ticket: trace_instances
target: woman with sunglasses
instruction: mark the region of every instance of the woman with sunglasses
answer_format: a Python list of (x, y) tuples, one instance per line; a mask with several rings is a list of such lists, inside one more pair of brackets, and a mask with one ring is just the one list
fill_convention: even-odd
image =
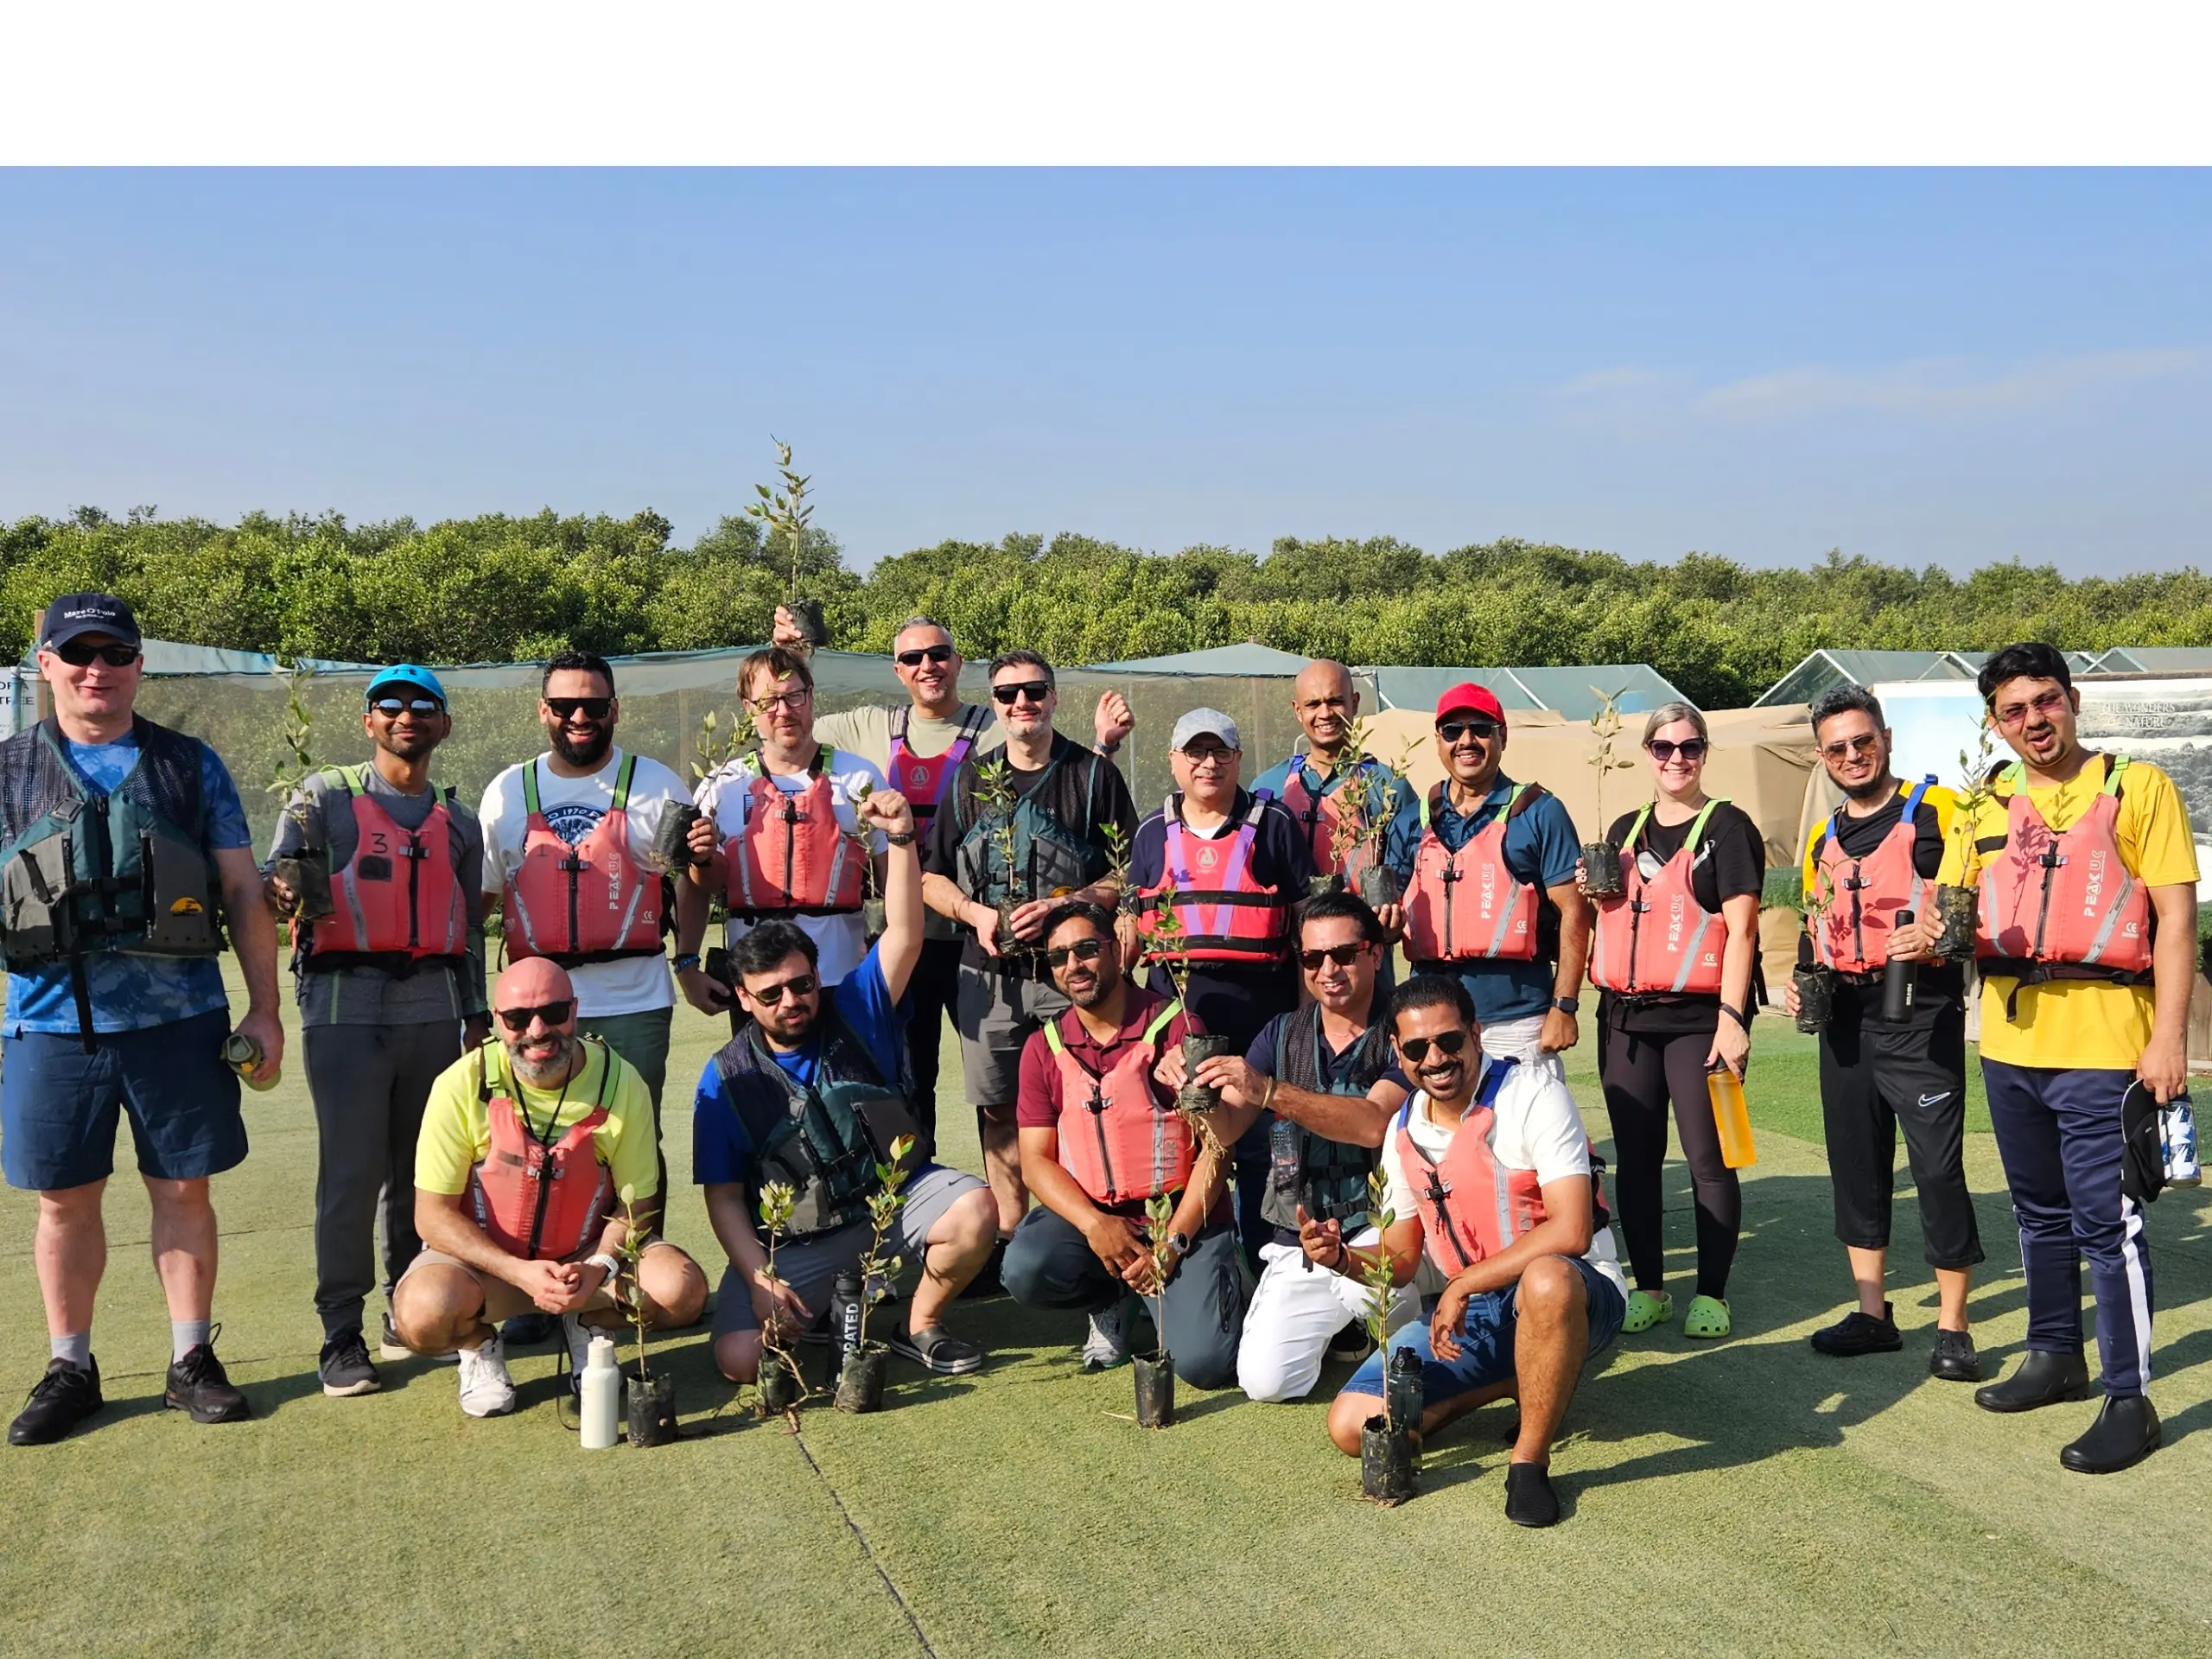
[(1747, 1060), (1765, 849), (1756, 824), (1737, 806), (1707, 796), (1701, 783), (1710, 744), (1703, 715), (1679, 701), (1652, 711), (1643, 740), (1656, 787), (1654, 801), (1613, 823), (1608, 838), (1622, 848), (1627, 893), (1599, 901), (1591, 978), (1601, 988), (1598, 1062), (1616, 1144), (1616, 1198), (1637, 1287), (1629, 1298), (1624, 1330), (1638, 1332), (1672, 1318), (1672, 1299), (1665, 1288), (1660, 1196), (1670, 1099), (1693, 1182), (1698, 1266), (1695, 1294), (1683, 1319), (1686, 1336), (1721, 1338), (1732, 1329), (1726, 1292), (1740, 1226), (1738, 1176), (1724, 1163), (1707, 1082), (1707, 1071), (1724, 1065), (1740, 1077)]

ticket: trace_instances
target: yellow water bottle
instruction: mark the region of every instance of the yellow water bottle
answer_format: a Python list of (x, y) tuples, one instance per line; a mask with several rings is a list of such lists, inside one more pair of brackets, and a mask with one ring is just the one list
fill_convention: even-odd
[(1753, 1135), (1741, 1081), (1726, 1064), (1713, 1067), (1708, 1073), (1708, 1091), (1725, 1165), (1732, 1170), (1750, 1166), (1757, 1161)]

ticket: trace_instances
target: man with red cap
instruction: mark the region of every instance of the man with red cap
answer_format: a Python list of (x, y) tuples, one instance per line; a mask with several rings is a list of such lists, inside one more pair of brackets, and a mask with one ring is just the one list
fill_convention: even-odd
[(1403, 951), (1414, 972), (1455, 974), (1475, 1001), (1484, 1051), (1499, 1058), (1545, 1060), (1577, 1042), (1578, 997), (1591, 938), (1591, 907), (1577, 887), (1578, 836), (1565, 806), (1539, 784), (1514, 782), (1502, 769), (1509, 736), (1503, 706), (1486, 687), (1466, 682), (1440, 698), (1434, 716), (1437, 747), (1447, 779), (1399, 813), (1386, 840), (1385, 859), (1407, 884), (1402, 903), (1382, 912), (1386, 924), (1402, 931)]

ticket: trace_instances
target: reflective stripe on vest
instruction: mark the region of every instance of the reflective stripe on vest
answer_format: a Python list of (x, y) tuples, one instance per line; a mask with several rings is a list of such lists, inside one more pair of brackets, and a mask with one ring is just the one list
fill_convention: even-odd
[(753, 776), (747, 782), (743, 823), (722, 844), (728, 864), (726, 902), (731, 912), (752, 918), (766, 912), (823, 915), (859, 911), (868, 853), (838, 823), (830, 770), (836, 752), (823, 746), (810, 765), (807, 788), (797, 794), (786, 794), (771, 777)]
[(1625, 891), (1620, 898), (1596, 900), (1596, 930), (1590, 964), (1591, 981), (1603, 989), (1633, 995), (1667, 994), (1719, 995), (1725, 929), (1707, 944), (1719, 918), (1698, 905), (1694, 888), (1695, 850), (1710, 815), (1726, 798), (1714, 797), (1701, 808), (1676, 854), (1647, 882), (1639, 867), (1636, 847), (1653, 808), (1647, 803), (1635, 818), (1622, 849)]
[(1138, 913), (1139, 932), (1149, 939), (1159, 931), (1161, 909), (1171, 905), (1183, 929), (1180, 947), (1173, 952), (1153, 951), (1154, 958), (1266, 965), (1281, 962), (1287, 950), (1288, 897), (1274, 887), (1261, 885), (1250, 869), (1260, 823), (1269, 802), (1256, 795), (1247, 815), (1230, 836), (1205, 840), (1187, 831), (1172, 795), (1164, 803), (1163, 874), (1159, 884), (1139, 892), (1146, 905)]
[(615, 1205), (611, 1174), (597, 1156), (594, 1134), (607, 1119), (617, 1082), (618, 1065), (613, 1052), (595, 1042), (603, 1060), (600, 1098), (590, 1112), (556, 1136), (552, 1130), (558, 1107), (550, 1112), (546, 1136), (537, 1135), (516, 1100), (502, 1059), (500, 1085), (495, 1093), (492, 1075), (496, 1041), (479, 1049), (480, 1092), (489, 1125), (489, 1144), (485, 1159), (470, 1173), (469, 1199), (474, 1217), (492, 1241), (508, 1254), (529, 1260), (568, 1260), (591, 1247)]
[(573, 848), (551, 828), (540, 803), (537, 759), (526, 764), (523, 776), (526, 828), (520, 864), (503, 887), (504, 937), (510, 960), (543, 956), (564, 965), (626, 957), (662, 954), (661, 878), (635, 861), (629, 843), (626, 809), (637, 756), (626, 754), (618, 772), (611, 807)]
[(1430, 820), (1439, 797), (1434, 792), (1422, 803), (1422, 834), (1404, 899), (1406, 950), (1412, 961), (1535, 960), (1539, 951), (1540, 893), (1535, 885), (1517, 880), (1506, 862), (1503, 842), (1510, 822), (1545, 794), (1540, 785), (1516, 784), (1501, 810), (1455, 853), (1446, 849)]
[(417, 830), (404, 830), (367, 789), (365, 766), (327, 769), (326, 777), (344, 793), (355, 830), (354, 851), (346, 865), (330, 874), (334, 914), (312, 925), (305, 967), (331, 966), (334, 956), (458, 959), (467, 950), (467, 913), (453, 855), (449, 791), (441, 794)]
[(1922, 914), (1926, 883), (1915, 864), (1916, 807), (1936, 780), (1930, 776), (1914, 786), (1906, 797), (1900, 818), (1873, 850), (1860, 858), (1851, 858), (1842, 851), (1839, 832), (1846, 809), (1840, 805), (1828, 823), (1816, 851), (1816, 867), (1826, 877), (1829, 903), (1810, 930), (1817, 959), (1831, 969), (1848, 974), (1866, 974), (1880, 969), (1888, 960), (1888, 938), (1898, 911)]
[(925, 831), (936, 813), (944, 788), (972, 748), (991, 716), (988, 710), (972, 706), (963, 716), (952, 743), (939, 756), (926, 758), (915, 755), (906, 745), (912, 704), (897, 709), (892, 714), (889, 753), (891, 787), (901, 793), (911, 804), (918, 831)]
[(1503, 1168), (1495, 1158), (1496, 1096), (1516, 1061), (1491, 1059), (1440, 1161), (1431, 1158), (1414, 1141), (1410, 1127), (1412, 1111), (1425, 1097), (1416, 1094), (1402, 1108), (1395, 1126), (1400, 1166), (1414, 1196), (1427, 1255), (1446, 1274), (1458, 1272), (1503, 1250), (1546, 1218), (1535, 1171)]
[(1172, 1103), (1161, 1104), (1152, 1072), (1159, 1056), (1158, 1039), (1183, 1007), (1171, 1001), (1147, 1023), (1141, 1038), (1125, 1046), (1103, 1076), (1093, 1071), (1065, 1047), (1061, 1020), (1078, 1018), (1072, 1009), (1044, 1025), (1046, 1042), (1059, 1072), (1061, 1101), (1058, 1126), (1059, 1162), (1096, 1204), (1114, 1205), (1179, 1192), (1189, 1181), (1195, 1162), (1195, 1147), (1189, 1126)]
[(2011, 783), (2005, 845), (1981, 868), (1975, 950), (1985, 974), (2012, 972), (1997, 963), (2096, 969), (2097, 976), (2147, 980), (2152, 963), (2152, 913), (2147, 888), (2125, 864), (2115, 829), (2127, 757), (2113, 756), (2103, 787), (2075, 823), (2063, 832), (2053, 831), (2033, 804), (2018, 761), (2005, 770), (2003, 779)]

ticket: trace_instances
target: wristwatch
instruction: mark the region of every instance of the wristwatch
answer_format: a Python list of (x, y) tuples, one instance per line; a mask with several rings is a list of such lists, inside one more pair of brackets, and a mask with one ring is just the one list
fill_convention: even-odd
[(1551, 1006), (1558, 1011), (1572, 1015), (1579, 1014), (1579, 996), (1570, 995), (1554, 999)]
[(603, 1274), (603, 1287), (615, 1282), (620, 1278), (620, 1263), (614, 1257), (603, 1252), (586, 1258), (586, 1265), (596, 1265), (601, 1268)]
[(1166, 1243), (1169, 1249), (1179, 1259), (1187, 1255), (1192, 1247), (1192, 1241), (1187, 1234), (1178, 1231), (1169, 1233)]
[(886, 839), (889, 845), (902, 847), (912, 845), (917, 839), (917, 832), (911, 830), (903, 832), (887, 832)]
[(696, 951), (682, 954), (674, 958), (673, 966), (676, 971), (680, 972), (699, 968), (702, 964), (702, 957)]

